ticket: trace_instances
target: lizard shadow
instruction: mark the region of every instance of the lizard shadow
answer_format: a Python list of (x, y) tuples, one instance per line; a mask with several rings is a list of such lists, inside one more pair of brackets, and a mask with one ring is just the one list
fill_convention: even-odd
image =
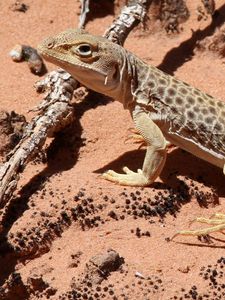
[[(211, 187), (218, 197), (225, 197), (224, 175), (220, 169), (196, 157), (181, 149), (177, 148), (168, 154), (166, 163), (162, 172), (160, 176), (162, 183), (157, 181), (150, 186), (150, 188), (161, 189), (166, 189), (171, 188), (176, 191), (181, 182), (181, 181), (178, 177), (179, 175), (183, 176), (188, 179), (196, 181), (203, 184), (207, 187)], [(95, 171), (95, 173), (102, 173), (108, 170), (108, 169), (112, 169), (120, 173), (122, 172), (122, 167), (127, 166), (131, 169), (135, 171), (142, 166), (145, 154), (145, 150), (135, 150), (127, 152), (108, 164), (101, 168)], [(200, 206), (207, 207), (208, 203), (202, 199), (197, 199)], [(214, 204), (218, 204), (218, 199), (214, 199)], [(185, 188), (189, 190), (190, 188), (185, 183)], [(191, 200), (191, 194), (190, 197)]]
[(168, 154), (167, 158), (166, 167), (164, 171), (161, 175), (161, 179), (166, 182), (170, 182), (170, 177), (174, 178), (173, 173), (175, 176), (180, 175), (188, 177), (188, 179), (196, 181), (214, 190), (219, 197), (225, 197), (225, 189), (224, 182), (225, 178), (221, 169), (193, 155), (179, 148), (175, 148), (173, 151)]
[(182, 66), (184, 62), (191, 60), (194, 55), (194, 50), (196, 47), (198, 42), (202, 40), (206, 37), (212, 35), (215, 31), (215, 29), (221, 26), (224, 22), (225, 9), (225, 5), (224, 3), (221, 7), (216, 10), (212, 18), (211, 22), (207, 27), (202, 30), (198, 29), (198, 30), (192, 32), (192, 36), (188, 39), (181, 43), (179, 46), (172, 49), (166, 54), (163, 60), (157, 67), (163, 71), (168, 73), (172, 76), (176, 70), (181, 66)]
[[(225, 246), (223, 245), (216, 245), (215, 243), (211, 244), (202, 244), (195, 242), (197, 243), (192, 242), (194, 243), (186, 242), (174, 241), (175, 243), (180, 244), (185, 246), (189, 246), (203, 248), (208, 248), (221, 249), (225, 249)], [(212, 238), (216, 241), (220, 242), (225, 243), (225, 241), (223, 240)]]

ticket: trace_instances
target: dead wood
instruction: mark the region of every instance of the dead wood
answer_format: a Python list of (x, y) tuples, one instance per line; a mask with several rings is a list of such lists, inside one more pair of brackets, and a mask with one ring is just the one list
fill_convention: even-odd
[(39, 113), (26, 128), (23, 136), (19, 143), (8, 155), (8, 160), (0, 169), (0, 207), (3, 207), (4, 205), (10, 198), (17, 185), (19, 174), (25, 167), (28, 162), (39, 152), (47, 137), (51, 136), (56, 132), (63, 128), (73, 120), (73, 108), (70, 104), (70, 102), (74, 88), (76, 88), (76, 83), (70, 75), (63, 71), (53, 71), (46, 76), (46, 78), (38, 83), (37, 87), (39, 90), (44, 88), (47, 92), (40, 106), (38, 107)]
[(81, 0), (81, 10), (79, 19), (79, 23), (78, 27), (81, 28), (83, 28), (86, 22), (88, 12), (90, 11), (89, 4), (90, 6), (90, 0)]
[(118, 44), (123, 45), (128, 35), (132, 30), (132, 29), (145, 19), (147, 11), (152, 1), (153, 0), (142, 0), (136, 1), (130, 0), (127, 5), (123, 7), (121, 12), (119, 16), (115, 19), (112, 25), (108, 28), (104, 34), (104, 36), (113, 42), (117, 43)]
[[(10, 199), (17, 186), (19, 175), (24, 169), (27, 164), (40, 150), (48, 137), (53, 136), (53, 134), (71, 123), (74, 117), (73, 108), (70, 103), (73, 93), (78, 84), (78, 82), (72, 78), (70, 74), (62, 70), (58, 70), (48, 74), (45, 79), (36, 84), (39, 91), (45, 89), (47, 93), (41, 103), (37, 108), (38, 114), (27, 127), (21, 140), (14, 150), (9, 153), (7, 162), (0, 167), (0, 207), (3, 208), (4, 206)], [(106, 32), (105, 36), (112, 41), (122, 45), (130, 32), (140, 21), (143, 21), (149, 6), (152, 1), (142, 0), (136, 1), (129, 1), (128, 5), (122, 8), (121, 13)], [(3, 210), (1, 212), (1, 220), (6, 217), (7, 210)]]
[(38, 75), (40, 76), (45, 74), (47, 71), (46, 67), (42, 58), (38, 53), (36, 49), (32, 47), (27, 45), (22, 45), (18, 44), (13, 47), (9, 54), (11, 57), (13, 61), (17, 62), (26, 61), (30, 70), (33, 74)]

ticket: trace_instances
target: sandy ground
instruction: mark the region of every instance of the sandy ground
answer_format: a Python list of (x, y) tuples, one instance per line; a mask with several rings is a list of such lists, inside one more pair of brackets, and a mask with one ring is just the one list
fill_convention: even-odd
[[(144, 150), (138, 151), (136, 145), (124, 142), (133, 124), (129, 115), (119, 103), (113, 102), (103, 105), (101, 99), (92, 98), (86, 103), (77, 106), (77, 120), (72, 129), (48, 142), (44, 148), (47, 155), (47, 163), (43, 163), (40, 159), (30, 163), (23, 172), (6, 227), (6, 235), (1, 237), (0, 274), (0, 299), (149, 299), (153, 300), (186, 299), (225, 299), (225, 257), (224, 253), (225, 239), (221, 233), (213, 233), (209, 241), (192, 237), (177, 237), (174, 242), (169, 240), (179, 229), (204, 227), (204, 225), (189, 224), (197, 216), (210, 216), (215, 213), (225, 212), (225, 198), (224, 176), (220, 170), (193, 156), (179, 149), (171, 150), (161, 176), (153, 186), (146, 188), (122, 187), (101, 179), (100, 174), (108, 169), (120, 170), (125, 164), (134, 169), (141, 166), (144, 155)], [(41, 101), (41, 96), (36, 93), (32, 85), (39, 79), (29, 71), (26, 63), (13, 63), (8, 54), (15, 44), (28, 44), (35, 47), (46, 37), (64, 30), (69, 27), (76, 27), (78, 23), (79, 1), (70, 0), (66, 1), (52, 0), (42, 1), (28, 0), (24, 2), (30, 7), (25, 13), (11, 11), (10, 6), (14, 1), (0, 1), (1, 70), (0, 75), (1, 88), (0, 92), (1, 110), (13, 111), (25, 115), (28, 121), (36, 114), (27, 112)], [(225, 100), (224, 70), (224, 59), (208, 51), (201, 52), (195, 51), (196, 43), (213, 34), (217, 24), (210, 19), (197, 21), (196, 8), (200, 1), (187, 1), (191, 14), (188, 21), (182, 25), (183, 29), (179, 34), (167, 35), (157, 21), (153, 28), (145, 31), (140, 27), (129, 36), (125, 44), (127, 48), (148, 62), (203, 90), (216, 97)], [(114, 15), (107, 15), (89, 21), (86, 27), (91, 33), (102, 35), (113, 19)], [(108, 249), (112, 249), (120, 255), (114, 265), (105, 269), (96, 262), (96, 255), (103, 254), (103, 262)], [(217, 0), (218, 18), (225, 15), (224, 1)], [(48, 70), (53, 70), (55, 66), (47, 64)]]

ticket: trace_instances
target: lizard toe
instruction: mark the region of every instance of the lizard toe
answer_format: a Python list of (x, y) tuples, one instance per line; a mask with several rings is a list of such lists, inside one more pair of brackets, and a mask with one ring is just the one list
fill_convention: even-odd
[(129, 174), (136, 173), (134, 172), (127, 167), (123, 167), (123, 171), (127, 174)]
[(129, 169), (130, 168), (124, 167), (123, 170), (126, 174), (121, 174), (116, 172), (112, 170), (106, 171), (108, 172), (103, 173), (102, 177), (107, 180), (117, 183), (121, 185), (134, 186), (148, 186), (150, 183), (148, 179), (143, 173), (142, 170), (138, 170), (138, 172), (134, 172)]

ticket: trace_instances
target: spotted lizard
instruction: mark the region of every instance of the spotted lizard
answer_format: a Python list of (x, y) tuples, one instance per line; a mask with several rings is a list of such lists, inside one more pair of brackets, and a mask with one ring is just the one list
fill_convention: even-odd
[[(105, 179), (124, 185), (133, 186), (148, 186), (160, 175), (166, 160), (168, 144), (173, 144), (222, 169), (225, 175), (225, 102), (218, 100), (194, 87), (167, 74), (155, 67), (147, 64), (139, 58), (119, 45), (113, 43), (105, 38), (92, 35), (81, 29), (69, 29), (55, 36), (47, 38), (39, 45), (38, 50), (44, 59), (62, 68), (68, 72), (83, 85), (93, 90), (111, 97), (122, 103), (124, 108), (129, 110), (139, 137), (144, 141), (147, 146), (146, 153), (142, 168), (134, 172), (127, 167), (123, 167), (124, 175), (111, 170), (102, 174)], [(221, 216), (209, 221), (218, 225), (225, 230), (225, 215)]]

